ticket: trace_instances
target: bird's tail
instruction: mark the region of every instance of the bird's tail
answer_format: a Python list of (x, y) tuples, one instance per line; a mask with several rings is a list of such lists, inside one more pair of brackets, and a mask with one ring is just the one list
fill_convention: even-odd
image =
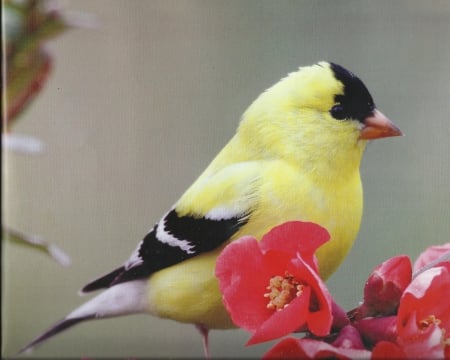
[(113, 317), (129, 314), (147, 312), (146, 280), (139, 280), (119, 284), (111, 287), (85, 303), (73, 311), (60, 321), (56, 323), (43, 333), (37, 337), (19, 351), (19, 354), (25, 352), (29, 351), (38, 345), (61, 332), (83, 321), (97, 319)]
[(36, 346), (57, 334), (83, 321), (95, 318), (95, 315), (86, 315), (85, 317), (73, 318), (65, 318), (56, 323), (47, 330), (21, 349), (18, 353), (19, 354), (30, 351)]

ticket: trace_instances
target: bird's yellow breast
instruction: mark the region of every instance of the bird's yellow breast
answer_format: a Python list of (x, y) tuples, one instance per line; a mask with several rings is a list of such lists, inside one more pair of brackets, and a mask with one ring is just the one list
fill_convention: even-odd
[[(231, 240), (250, 234), (258, 239), (271, 228), (286, 221), (293, 220), (312, 221), (325, 227), (331, 233), (331, 241), (318, 250), (318, 256), (321, 275), (325, 278), (329, 277), (341, 262), (351, 247), (359, 229), (362, 212), (362, 190), (358, 168), (352, 173), (347, 173), (345, 177), (320, 178), (312, 173), (304, 173), (298, 168), (286, 162), (277, 161), (265, 162), (262, 176), (263, 180), (258, 187), (257, 204), (247, 224), (236, 233)], [(188, 323), (200, 323), (210, 328), (228, 328), (233, 326), (224, 308), (214, 273), (216, 259), (221, 249), (206, 253), (155, 273), (149, 280), (149, 304), (153, 304), (149, 310), (153, 315)]]
[(331, 236), (330, 241), (320, 248), (317, 254), (322, 278), (327, 279), (336, 269), (350, 249), (357, 235), (361, 221), (363, 202), (361, 181), (358, 169), (343, 176), (337, 176), (324, 179), (313, 173), (305, 174), (293, 167), (283, 163), (269, 170), (270, 174), (262, 186), (261, 192), (260, 203), (246, 228), (240, 231), (240, 235), (251, 234), (259, 238), (273, 227), (281, 223), (292, 220), (310, 221), (319, 224), (327, 229)]

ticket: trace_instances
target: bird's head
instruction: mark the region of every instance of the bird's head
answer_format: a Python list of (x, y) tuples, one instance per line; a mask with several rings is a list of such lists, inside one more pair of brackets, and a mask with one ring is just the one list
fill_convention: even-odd
[(241, 124), (241, 130), (260, 153), (269, 156), (277, 156), (290, 157), (307, 165), (317, 166), (317, 161), (332, 166), (333, 162), (341, 167), (347, 162), (351, 162), (350, 166), (358, 166), (367, 141), (385, 137), (401, 135), (401, 131), (377, 109), (372, 97), (364, 83), (355, 75), (340, 65), (327, 62), (320, 62), (314, 65), (300, 68), (297, 72), (293, 72), (259, 96), (244, 114)]

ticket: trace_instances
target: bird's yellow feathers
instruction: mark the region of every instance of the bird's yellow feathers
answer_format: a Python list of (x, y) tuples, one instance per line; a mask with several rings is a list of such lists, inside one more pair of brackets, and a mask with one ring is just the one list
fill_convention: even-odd
[(329, 63), (321, 62), (315, 65), (301, 68), (297, 72), (293, 72), (260, 95), (245, 112), (239, 127), (238, 135), (246, 148), (253, 149), (256, 156), (281, 158), (287, 161), (292, 161), (302, 166), (302, 171), (314, 171), (331, 177), (344, 176), (358, 169), (366, 141), (358, 141), (359, 134), (362, 124), (357, 121), (338, 121), (331, 116), (330, 109), (335, 103), (335, 96), (344, 94), (344, 86), (334, 75)]

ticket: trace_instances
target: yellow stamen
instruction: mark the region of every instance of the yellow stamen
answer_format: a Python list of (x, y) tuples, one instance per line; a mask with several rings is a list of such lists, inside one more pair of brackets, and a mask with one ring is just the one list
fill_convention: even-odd
[(437, 318), (433, 315), (429, 315), (428, 317), (421, 320), (418, 325), (421, 330), (423, 330), (427, 328), (432, 324), (434, 324), (439, 325), (441, 322), (441, 320)]
[[(441, 320), (434, 315), (429, 315), (429, 316), (423, 319), (418, 322), (418, 326), (420, 330), (424, 330), (428, 328), (430, 325), (435, 324), (439, 326), (441, 324)], [(442, 328), (441, 329), (442, 333), (441, 338), (441, 343), (443, 348), (444, 348), (448, 346), (450, 347), (450, 337), (446, 337), (446, 329)]]
[(302, 294), (304, 286), (296, 280), (293, 276), (286, 272), (284, 276), (277, 275), (272, 277), (270, 280), (269, 285), (266, 289), (270, 291), (266, 293), (265, 292), (264, 297), (269, 298), (269, 302), (267, 305), (267, 309), (279, 311), (287, 307), (291, 301)]

